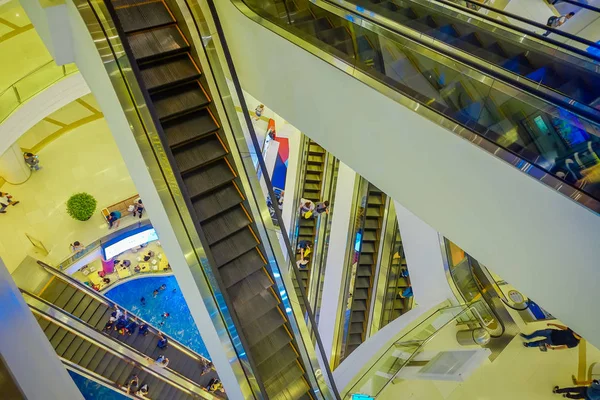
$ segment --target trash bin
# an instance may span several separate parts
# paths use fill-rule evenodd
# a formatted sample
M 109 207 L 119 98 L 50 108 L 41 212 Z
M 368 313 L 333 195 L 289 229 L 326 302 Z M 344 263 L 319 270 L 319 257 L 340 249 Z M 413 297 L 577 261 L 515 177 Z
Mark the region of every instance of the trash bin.
M 464 345 L 478 345 L 482 346 L 488 344 L 491 338 L 491 337 L 488 331 L 482 328 L 476 328 L 474 329 L 458 331 L 456 335 L 456 338 L 459 344 Z

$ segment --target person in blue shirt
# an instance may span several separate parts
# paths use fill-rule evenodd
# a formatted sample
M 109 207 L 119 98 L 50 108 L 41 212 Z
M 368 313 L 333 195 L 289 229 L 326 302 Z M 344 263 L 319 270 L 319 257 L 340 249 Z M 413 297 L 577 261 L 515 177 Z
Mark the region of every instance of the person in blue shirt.
M 523 343 L 525 347 L 530 347 L 539 348 L 546 352 L 547 349 L 558 350 L 576 347 L 579 344 L 581 337 L 566 326 L 552 323 L 548 323 L 547 326 L 552 326 L 557 329 L 545 329 L 536 331 L 529 335 L 521 333 L 520 336 L 527 340 L 531 340 L 535 338 L 541 338 L 540 340 Z
M 120 223 L 121 213 L 118 211 L 112 211 L 107 218 L 107 220 L 109 224 L 109 229 L 113 228 L 113 227 L 117 228 L 118 227 Z
M 554 386 L 553 393 L 559 394 L 563 394 L 563 397 L 571 399 L 600 400 L 600 382 L 597 380 L 593 380 L 591 386 L 583 386 L 573 387 L 559 388 L 558 386 Z

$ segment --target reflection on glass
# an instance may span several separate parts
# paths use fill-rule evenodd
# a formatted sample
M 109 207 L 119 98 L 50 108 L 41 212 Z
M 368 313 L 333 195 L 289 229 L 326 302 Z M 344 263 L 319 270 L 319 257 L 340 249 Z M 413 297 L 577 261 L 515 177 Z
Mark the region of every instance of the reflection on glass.
M 295 35 L 313 44 L 316 48 L 344 61 L 379 81 L 475 132 L 479 135 L 569 184 L 595 197 L 600 199 L 600 153 L 598 124 L 580 115 L 591 115 L 578 103 L 567 109 L 554 104 L 561 104 L 557 97 L 552 103 L 494 79 L 440 54 L 395 32 L 386 31 L 385 36 L 356 15 L 343 11 L 328 11 L 308 1 L 243 0 L 252 10 Z M 587 84 L 586 89 L 594 87 Z

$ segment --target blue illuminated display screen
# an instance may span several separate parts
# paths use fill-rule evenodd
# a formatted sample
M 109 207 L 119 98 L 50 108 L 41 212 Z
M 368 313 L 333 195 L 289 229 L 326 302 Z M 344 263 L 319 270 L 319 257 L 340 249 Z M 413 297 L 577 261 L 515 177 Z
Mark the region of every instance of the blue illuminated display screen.
M 147 243 L 153 241 L 158 240 L 157 234 L 154 228 L 146 226 L 129 232 L 125 234 L 112 239 L 103 245 L 104 258 L 108 260 L 130 249 Z

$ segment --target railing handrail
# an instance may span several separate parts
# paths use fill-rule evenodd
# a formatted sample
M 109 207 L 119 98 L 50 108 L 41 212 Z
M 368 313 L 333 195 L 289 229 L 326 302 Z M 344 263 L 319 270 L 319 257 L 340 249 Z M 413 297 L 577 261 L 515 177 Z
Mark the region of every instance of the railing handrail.
M 0 96 L 1 96 L 17 84 L 26 79 L 35 73 L 47 66 L 51 64 L 55 64 L 55 60 L 51 60 L 43 64 L 28 72 L 23 76 L 15 81 L 7 87 L 7 88 L 0 92 Z
M 241 88 L 241 84 L 234 65 L 231 53 L 227 44 L 224 32 L 213 0 L 207 1 L 223 51 L 229 71 L 242 109 L 246 124 L 249 130 L 252 141 L 256 151 L 259 152 L 260 148 L 255 130 L 249 114 L 247 105 Z M 332 372 L 327 361 L 328 359 L 324 350 L 324 346 L 317 330 L 317 324 L 306 294 L 306 288 L 300 275 L 299 269 L 296 263 L 292 263 L 292 270 L 299 286 L 301 294 L 300 299 L 304 305 L 306 314 L 314 332 L 317 350 L 322 358 L 323 364 L 323 368 L 331 386 L 331 390 L 336 399 L 341 399 L 335 383 Z M 287 232 L 284 223 L 280 227 L 285 246 L 290 260 L 294 260 L 295 252 L 291 245 L 290 239 Z M 271 199 L 276 199 L 271 180 L 268 174 L 263 175 Z M 259 153 L 258 158 L 260 168 L 264 171 L 268 171 L 264 158 Z M 278 207 L 273 207 L 278 220 L 283 221 L 282 211 Z
M 59 270 L 39 260 L 36 262 L 43 268 L 51 274 L 56 276 L 64 280 L 93 297 L 98 301 L 103 303 L 111 308 L 117 306 L 140 321 L 159 332 L 168 338 L 170 343 L 192 357 L 207 362 L 212 363 L 212 361 L 184 345 L 171 336 L 155 327 L 126 308 L 115 302 L 97 291 Z
M 473 10 L 448 0 L 431 0 L 445 5 L 452 8 L 459 8 L 460 10 L 472 15 L 492 22 L 525 34 L 533 36 L 542 41 L 545 41 L 579 54 L 600 61 L 600 57 L 586 52 L 569 45 L 527 30 L 509 23 L 495 19 L 485 14 L 481 14 Z M 516 19 L 517 20 L 539 28 L 545 29 L 573 41 L 600 49 L 600 44 L 588 40 L 574 35 L 523 17 L 471 0 L 462 0 L 468 3 L 481 7 L 507 17 Z M 600 11 L 596 9 L 593 11 Z M 422 5 L 424 3 L 418 3 Z
M 207 396 L 208 399 L 215 399 L 216 397 L 204 389 L 199 383 L 195 382 L 176 371 L 170 368 L 166 368 L 150 369 L 148 365 L 139 360 L 146 360 L 148 356 L 127 344 L 119 341 L 99 331 L 82 320 L 70 314 L 44 299 L 27 291 L 21 290 L 29 308 L 35 311 L 65 329 L 73 331 L 79 336 L 90 342 L 96 346 L 112 352 L 124 361 L 128 363 L 134 362 L 139 368 L 145 370 L 152 370 L 152 374 L 161 380 L 173 386 L 183 388 L 182 383 L 194 386 L 194 389 L 199 389 L 199 391 L 193 391 L 195 395 Z M 32 302 L 37 302 L 48 308 L 48 310 L 41 309 L 39 305 L 32 304 Z M 119 349 L 114 343 L 118 343 L 124 349 Z M 50 310 L 62 317 L 54 315 Z M 139 358 L 136 361 L 134 357 Z
M 396 377 L 400 372 L 418 353 L 423 347 L 437 336 L 440 331 L 453 322 L 468 311 L 477 311 L 473 307 L 481 301 L 477 301 L 472 303 L 456 306 L 443 307 L 436 310 L 424 320 L 420 322 L 408 331 L 402 335 L 402 337 L 392 343 L 388 347 L 366 372 L 357 379 L 355 383 L 346 393 L 346 395 L 352 392 L 352 390 L 356 385 L 360 384 L 363 378 L 368 375 L 371 370 L 382 358 L 386 356 L 391 349 L 403 343 L 403 339 L 419 328 L 428 323 L 433 318 L 437 317 L 438 313 L 442 313 L 449 310 L 457 308 L 462 308 L 462 310 L 441 326 L 425 339 L 416 341 L 414 343 L 419 343 L 419 345 L 412 353 L 405 362 L 404 361 L 398 370 L 374 396 L 375 397 L 385 389 Z M 478 312 L 476 314 L 482 326 L 486 326 Z

